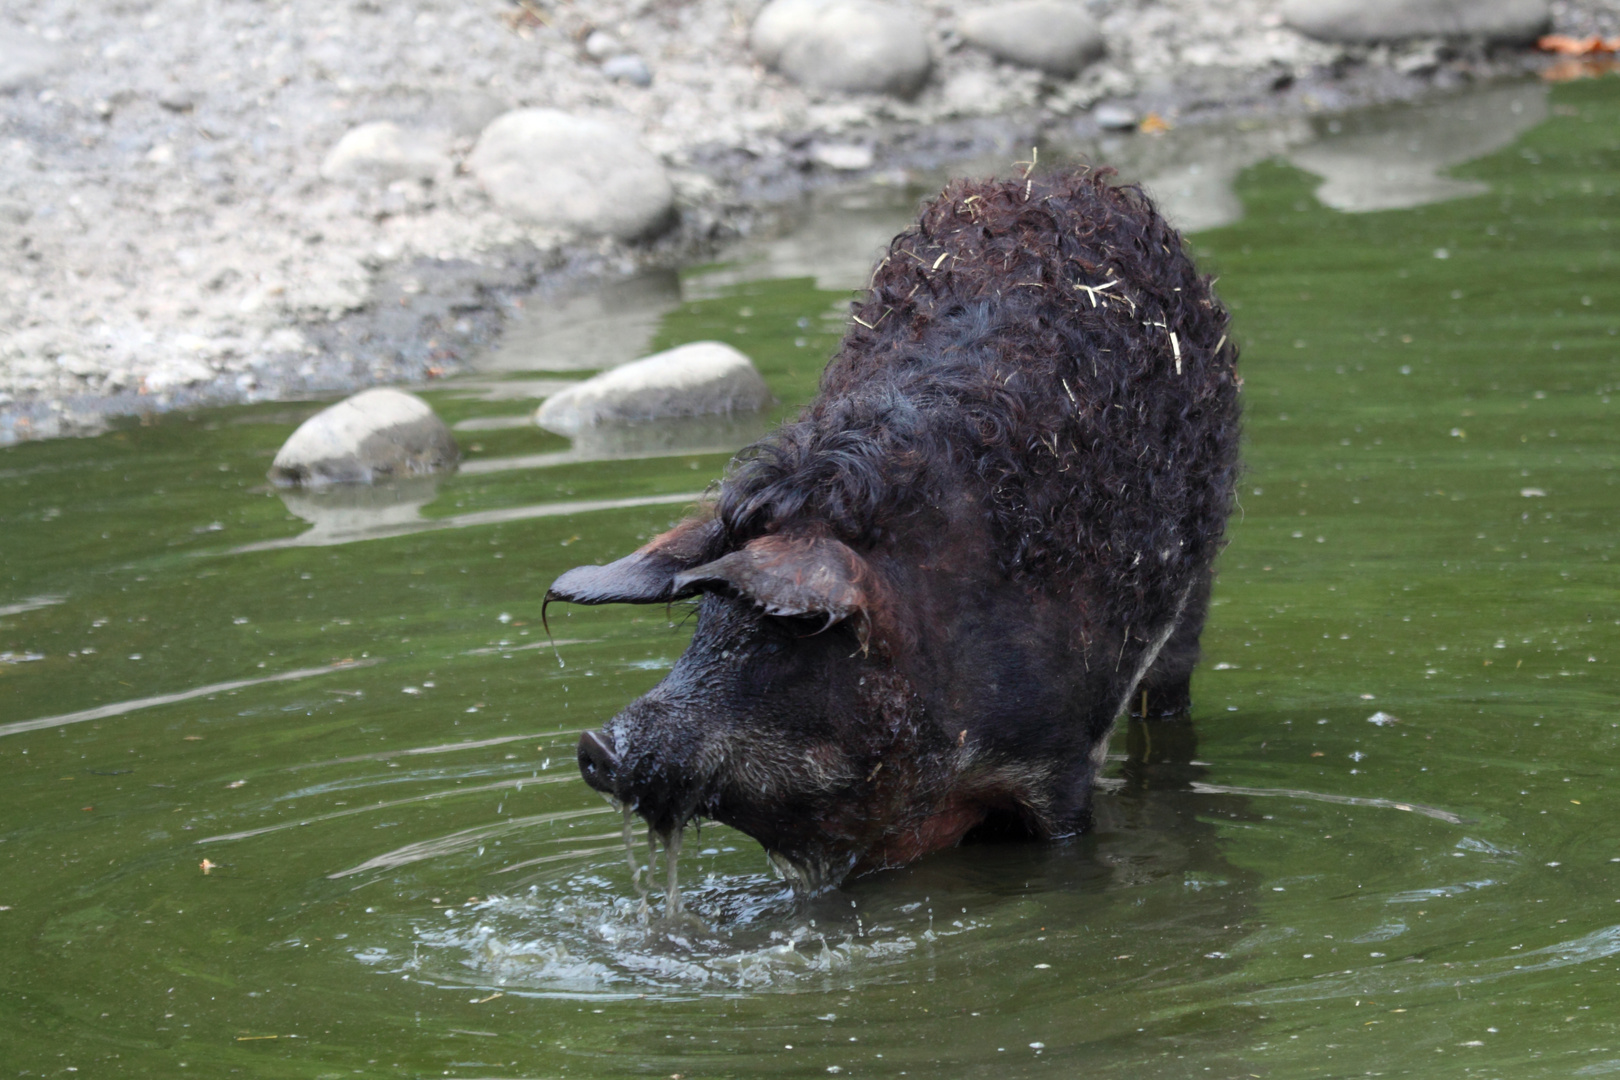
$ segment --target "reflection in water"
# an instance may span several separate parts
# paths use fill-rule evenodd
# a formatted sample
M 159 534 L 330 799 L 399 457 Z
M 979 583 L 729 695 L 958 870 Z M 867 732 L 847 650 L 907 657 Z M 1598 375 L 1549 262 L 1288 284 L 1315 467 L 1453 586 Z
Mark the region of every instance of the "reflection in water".
M 1111 135 L 1084 150 L 1120 170 L 1126 179 L 1139 179 L 1171 224 L 1187 233 L 1228 225 L 1242 218 L 1243 207 L 1232 186 L 1241 172 L 1261 161 L 1276 157 L 1312 137 L 1311 125 L 1297 118 L 1265 124 L 1222 124 L 1174 131 L 1160 137 Z
M 471 794 L 498 791 L 519 791 L 523 788 L 572 781 L 570 776 L 515 778 L 472 787 L 463 786 L 392 801 L 382 801 L 350 809 L 302 817 L 270 825 L 200 838 L 194 842 L 198 845 L 236 841 L 325 822 L 409 805 L 448 799 L 459 799 Z M 343 877 L 358 870 L 352 870 L 330 874 L 334 878 Z
M 523 400 L 528 401 L 542 400 L 573 385 L 577 380 L 573 379 L 477 378 L 458 378 L 441 385 L 443 390 L 456 396 L 490 402 L 499 402 Z M 468 430 L 464 422 L 456 425 L 455 430 Z M 515 332 L 520 323 L 513 323 L 511 332 Z M 505 417 L 484 419 L 503 421 Z
M 510 323 L 501 343 L 477 365 L 483 371 L 563 371 L 607 369 L 644 356 L 661 319 L 681 302 L 680 284 L 674 272 L 661 270 L 558 298 L 531 297 L 523 317 Z
M 56 595 L 46 595 L 33 597 L 8 605 L 0 605 L 0 617 L 11 616 L 30 612 L 61 604 L 66 600 L 66 596 Z
M 1543 121 L 1548 114 L 1547 87 L 1536 83 L 1495 88 L 1417 106 L 1378 111 L 1331 121 L 1322 139 L 1289 152 L 1290 162 L 1324 179 L 1316 194 L 1323 204 L 1348 213 L 1404 208 L 1484 193 L 1489 187 L 1481 181 L 1459 179 L 1444 175 L 1447 170 L 1510 145 L 1524 132 Z
M 1274 789 L 1193 783 L 1192 788 L 1197 792 L 1207 794 L 1236 795 L 1250 797 L 1277 797 L 1394 810 L 1418 814 L 1451 824 L 1463 824 L 1463 818 L 1446 810 L 1424 805 L 1381 798 L 1347 796 L 1313 792 L 1296 789 Z
M 515 430 L 526 429 L 535 425 L 530 415 L 518 415 L 516 416 L 497 416 L 473 417 L 459 421 L 452 426 L 452 430 L 458 432 L 473 432 Z
M 322 667 L 294 670 L 271 675 L 212 684 L 182 691 L 103 705 L 75 712 L 30 720 L 0 724 L 0 737 L 120 716 L 134 711 L 224 694 L 255 686 L 299 680 L 340 671 L 371 666 L 376 660 L 347 660 Z
M 1191 233 L 1237 222 L 1244 210 L 1232 187 L 1239 174 L 1261 161 L 1280 157 L 1324 179 L 1317 196 L 1335 210 L 1358 212 L 1415 206 L 1482 193 L 1482 183 L 1445 176 L 1446 170 L 1506 146 L 1548 116 L 1547 86 L 1536 82 L 1494 87 L 1426 102 L 1328 118 L 1283 117 L 1179 128 L 1157 136 L 1111 134 L 1078 143 L 1054 135 L 1050 149 L 1059 161 L 1082 157 L 1117 168 L 1124 180 L 1141 182 L 1175 226 Z M 1009 171 L 1011 162 L 978 161 L 917 178 L 916 184 L 811 194 L 797 211 L 785 211 L 776 234 L 745 239 L 719 256 L 714 265 L 683 274 L 659 273 L 613 283 L 560 300 L 538 300 L 510 325 L 503 343 L 477 366 L 486 371 L 602 370 L 644 356 L 659 320 L 682 302 L 718 297 L 746 281 L 813 278 L 818 290 L 839 291 L 864 288 L 874 264 L 893 237 L 912 222 L 919 201 L 937 191 L 949 176 Z M 531 395 L 542 398 L 558 387 L 547 384 Z
M 947 854 L 808 902 L 770 874 L 709 873 L 681 884 L 687 918 L 667 919 L 662 905 L 651 914 L 626 880 L 622 845 L 609 842 L 523 861 L 522 867 L 551 864 L 530 878 L 526 889 L 442 913 L 442 921 L 417 924 L 415 944 L 395 956 L 391 969 L 438 981 L 539 993 L 691 990 L 699 987 L 790 991 L 835 976 L 839 984 L 860 985 L 903 973 L 938 942 L 969 935 L 984 939 L 974 946 L 951 946 L 957 954 L 992 955 L 1003 944 L 1029 945 L 1022 909 L 1025 895 L 1062 896 L 1061 906 L 1089 906 L 1097 913 L 1146 889 L 1169 922 L 1179 922 L 1206 952 L 1220 928 L 1240 926 L 1247 903 L 1244 872 L 1223 863 L 1212 830 L 1184 797 L 1138 794 L 1100 797 L 1098 831 L 1064 845 L 980 845 Z M 1198 906 L 1181 908 L 1174 899 L 1187 890 L 1204 893 Z M 472 843 L 471 833 L 442 838 L 442 843 Z M 613 833 L 578 839 L 608 841 Z
M 803 900 L 774 875 L 737 871 L 739 847 L 753 842 L 720 828 L 718 846 L 703 847 L 706 831 L 690 830 L 681 888 L 686 911 L 654 905 L 627 880 L 623 851 L 646 840 L 645 830 L 621 838 L 618 830 L 564 837 L 565 851 L 543 842 L 540 855 L 510 864 L 495 873 L 531 870 L 513 889 L 415 921 L 413 939 L 395 949 L 360 953 L 362 961 L 426 982 L 541 996 L 740 990 L 793 992 L 806 987 L 860 986 L 915 977 L 917 963 L 935 963 L 937 945 L 949 956 L 985 956 L 1034 948 L 1034 956 L 1047 959 L 1053 951 L 1031 941 L 1029 898 L 1042 897 L 1040 923 L 1072 924 L 1069 908 L 1100 929 L 1069 942 L 1080 954 L 1123 951 L 1101 930 L 1112 907 L 1148 905 L 1162 940 L 1185 939 L 1200 955 L 1237 939 L 1253 894 L 1251 874 L 1226 862 L 1213 821 L 1254 820 L 1238 800 L 1209 801 L 1188 786 L 1204 770 L 1173 750 L 1128 764 L 1124 783 L 1098 792 L 1096 830 L 1066 843 L 979 843 L 859 881 L 828 895 Z M 451 833 L 399 849 L 371 861 L 446 855 L 495 837 L 499 825 Z
M 373 508 L 364 507 L 358 499 L 346 507 L 331 508 L 329 529 L 319 526 L 299 535 L 233 547 L 224 554 L 239 555 L 257 551 L 278 551 L 284 547 L 320 547 L 438 531 L 545 518 L 568 517 L 574 513 L 592 513 L 598 510 L 627 510 L 631 507 L 666 507 L 699 502 L 704 492 L 687 491 L 674 495 L 643 495 L 634 499 L 583 499 L 566 502 L 540 502 L 532 505 L 463 513 L 447 518 L 422 518 L 423 501 L 406 504 L 391 505 L 381 501 Z M 288 499 L 286 507 L 308 522 L 306 515 Z M 278 492 L 284 499 L 295 491 Z M 341 520 L 342 530 L 334 525 Z
M 583 429 L 573 437 L 573 444 L 568 450 L 503 458 L 484 458 L 463 463 L 460 472 L 470 475 L 606 460 L 631 460 L 702 454 L 733 453 L 763 436 L 769 428 L 766 413 L 736 413 L 681 418 L 632 424 L 597 424 Z
M 1239 173 L 1264 160 L 1280 157 L 1324 179 L 1316 195 L 1327 206 L 1350 213 L 1418 206 L 1483 193 L 1484 183 L 1445 176 L 1448 169 L 1506 146 L 1547 117 L 1547 88 L 1538 82 L 1498 87 L 1428 102 L 1324 119 L 1283 118 L 1269 123 L 1250 121 L 1182 129 L 1157 137 L 1111 135 L 1092 143 L 1065 148 L 1117 167 L 1126 179 L 1139 179 L 1169 219 L 1181 230 L 1192 232 L 1228 225 L 1241 219 L 1243 208 L 1232 187 Z
M 301 546 L 322 546 L 382 535 L 392 535 L 422 523 L 420 510 L 437 497 L 439 476 L 425 476 L 375 484 L 347 484 L 318 489 L 294 488 L 280 489 L 278 493 L 291 513 L 312 524 L 312 528 L 297 538 Z
M 890 188 L 877 187 L 811 197 L 799 214 L 790 216 L 787 234 L 764 239 L 744 241 L 722 255 L 718 265 L 684 276 L 682 283 L 687 299 L 711 299 L 744 282 L 768 279 L 814 279 L 816 289 L 827 291 L 853 291 L 867 286 L 873 267 L 895 235 L 914 219 L 920 198 L 929 193 L 920 187 Z
M 1299 981 L 1293 981 L 1246 995 L 1253 1004 L 1274 1004 L 1342 998 L 1362 998 L 1471 987 L 1574 965 L 1588 964 L 1620 954 L 1620 925 L 1612 925 L 1581 936 L 1533 950 L 1515 951 L 1483 959 L 1445 963 L 1439 973 L 1422 966 L 1422 960 L 1415 957 L 1389 960 L 1373 967 Z
M 295 515 L 312 523 L 312 528 L 296 536 L 241 545 L 227 550 L 226 555 L 301 547 L 328 546 L 408 535 L 423 532 L 466 528 L 615 509 L 695 503 L 703 497 L 702 491 L 618 499 L 559 501 L 467 513 L 443 518 L 424 518 L 420 511 L 436 496 L 438 477 L 423 477 L 386 484 L 345 486 L 322 490 L 286 489 L 277 492 Z M 533 459 L 511 459 L 510 469 L 557 463 L 546 459 L 550 455 L 538 455 Z M 565 461 L 585 460 L 570 456 Z
M 799 898 L 773 875 L 737 871 L 738 847 L 702 847 L 704 833 L 693 830 L 681 886 L 686 913 L 664 903 L 648 905 L 645 887 L 627 879 L 623 852 L 648 840 L 644 829 L 621 838 L 618 829 L 537 840 L 539 854 L 520 858 L 514 833 L 534 819 L 519 819 L 443 834 L 378 855 L 343 875 L 454 855 L 506 836 L 513 859 L 494 874 L 528 873 L 511 889 L 415 921 L 409 941 L 357 955 L 365 962 L 421 982 L 534 996 L 635 994 L 850 987 L 915 977 L 917 963 L 934 963 L 935 946 L 952 938 L 951 957 L 989 956 L 1030 947 L 1027 898 L 1040 896 L 1040 922 L 1095 927 L 1078 937 L 1067 931 L 1064 959 L 1130 960 L 1138 946 L 1102 932 L 1112 907 L 1123 905 L 1154 926 L 1156 954 L 1182 951 L 1208 965 L 1194 972 L 1178 966 L 1159 991 L 1172 1011 L 1191 983 L 1227 978 L 1223 961 L 1270 950 L 1297 930 L 1253 927 L 1254 898 L 1264 894 L 1254 872 L 1226 861 L 1223 829 L 1278 829 L 1248 805 L 1251 796 L 1425 813 L 1429 808 L 1374 798 L 1350 798 L 1288 789 L 1230 788 L 1204 783 L 1207 766 L 1195 760 L 1196 734 L 1189 723 L 1130 721 L 1120 776 L 1098 784 L 1093 832 L 1061 844 L 974 843 L 812 899 Z M 1386 923 L 1363 939 L 1385 941 L 1406 930 Z M 720 840 L 752 845 L 727 829 Z M 1455 823 L 1455 815 L 1432 810 L 1434 819 Z
M 494 838 L 540 825 L 607 813 L 606 808 L 591 808 L 582 810 L 559 811 L 503 820 L 498 824 L 478 827 L 407 845 L 379 855 L 353 867 L 329 874 L 330 879 L 340 879 L 373 870 L 394 868 L 449 855 L 482 845 Z M 518 789 L 527 781 L 520 779 L 503 783 Z M 538 781 L 528 780 L 532 785 Z

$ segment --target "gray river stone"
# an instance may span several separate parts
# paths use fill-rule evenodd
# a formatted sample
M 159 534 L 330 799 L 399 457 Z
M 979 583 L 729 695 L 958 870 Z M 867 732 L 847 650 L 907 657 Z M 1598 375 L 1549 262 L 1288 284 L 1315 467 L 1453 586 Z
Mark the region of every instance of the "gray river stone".
M 580 383 L 549 398 L 536 412 L 537 425 L 564 435 L 576 435 L 602 423 L 631 423 L 678 417 L 757 412 L 774 401 L 768 387 L 748 357 L 727 344 L 711 341 L 688 344 L 617 367 Z
M 1330 42 L 1367 43 L 1429 37 L 1467 37 L 1506 42 L 1530 42 L 1550 25 L 1549 0 L 1284 0 L 1280 11 L 1286 24 L 1312 37 Z
M 867 0 L 771 0 L 757 16 L 750 34 L 751 49 L 764 64 L 811 88 L 847 92 L 885 93 L 902 97 L 913 97 L 926 82 L 934 62 L 923 27 L 908 11 Z
M 1063 77 L 1071 77 L 1105 53 L 1105 43 L 1099 26 L 1081 5 L 1063 0 L 1015 0 L 969 11 L 959 18 L 958 30 L 964 40 L 987 51 L 1000 60 Z
M 622 82 L 641 87 L 648 87 L 652 81 L 652 73 L 645 61 L 638 54 L 626 53 L 609 57 L 601 63 L 601 70 L 604 76 L 615 82 Z
M 451 162 L 439 139 L 430 133 L 405 129 L 390 121 L 376 121 L 358 125 L 347 132 L 327 154 L 321 167 L 321 175 L 330 180 L 367 182 L 384 184 L 403 179 L 427 179 L 450 173 Z
M 482 133 L 467 163 L 497 206 L 514 217 L 537 225 L 628 240 L 654 235 L 673 221 L 674 190 L 662 164 L 629 133 L 603 122 L 575 117 L 559 111 L 539 108 L 511 111 L 494 120 Z
M 871 168 L 875 161 L 875 152 L 870 145 L 847 143 L 828 143 L 816 142 L 811 145 L 809 153 L 812 160 L 830 169 L 838 171 L 860 171 Z
M 1140 121 L 1140 117 L 1134 109 L 1119 103 L 1101 103 L 1092 109 L 1091 115 L 1101 129 L 1111 131 L 1135 131 Z
M 620 40 L 606 31 L 598 29 L 590 33 L 583 43 L 583 49 L 587 56 L 599 62 L 614 56 L 623 55 L 629 51 Z
M 379 480 L 429 474 L 455 468 L 460 452 L 447 426 L 423 400 L 409 393 L 389 387 L 366 390 L 323 410 L 304 422 L 287 440 L 274 459 L 268 475 L 275 484 L 286 486 L 320 486 L 337 483 L 371 483 Z

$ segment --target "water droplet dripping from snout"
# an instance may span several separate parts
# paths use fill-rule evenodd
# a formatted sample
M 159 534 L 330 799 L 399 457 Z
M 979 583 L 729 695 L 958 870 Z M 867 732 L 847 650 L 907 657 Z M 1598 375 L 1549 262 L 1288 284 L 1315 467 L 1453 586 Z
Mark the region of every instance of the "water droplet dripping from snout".
M 683 830 L 678 827 L 665 837 L 666 863 L 666 918 L 673 920 L 679 917 L 682 911 L 678 877 L 678 864 Z
M 635 814 L 632 806 L 610 799 L 621 812 L 623 820 L 623 836 L 632 883 L 640 899 L 638 914 L 644 923 L 650 914 L 648 899 L 648 890 L 642 879 L 642 870 L 636 851 L 634 835 L 634 826 Z M 649 860 L 655 857 L 652 837 L 649 833 Z
M 647 836 L 647 864 L 644 871 L 638 856 L 635 838 L 635 808 L 610 797 L 610 801 L 623 817 L 623 837 L 632 883 L 640 899 L 638 914 L 643 923 L 651 921 L 650 888 L 657 866 L 659 835 L 649 828 Z M 666 879 L 664 921 L 672 925 L 690 920 L 685 912 L 679 886 L 678 867 L 684 829 L 677 828 L 661 838 L 664 846 Z M 702 926 L 701 921 L 695 921 L 695 925 Z

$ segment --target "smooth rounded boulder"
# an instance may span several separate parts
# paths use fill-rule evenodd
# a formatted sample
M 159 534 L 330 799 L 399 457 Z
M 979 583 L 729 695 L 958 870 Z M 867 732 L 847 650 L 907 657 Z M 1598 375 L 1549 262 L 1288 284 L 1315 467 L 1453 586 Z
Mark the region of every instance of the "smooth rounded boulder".
M 1016 0 L 971 11 L 961 17 L 957 30 L 965 41 L 987 51 L 1000 60 L 1063 77 L 1072 77 L 1104 54 L 1105 44 L 1100 28 L 1080 4 L 1060 0 Z
M 328 180 L 361 181 L 385 184 L 404 179 L 428 179 L 450 172 L 451 160 L 431 134 L 407 130 L 388 120 L 363 123 L 348 131 L 327 154 L 321 166 L 321 175 Z
M 459 460 L 459 450 L 447 426 L 423 400 L 409 393 L 389 387 L 363 391 L 314 415 L 297 428 L 275 456 L 267 477 L 281 486 L 319 486 L 342 483 L 370 483 L 385 479 L 423 475 L 453 469 Z
M 574 435 L 601 423 L 633 423 L 660 419 L 758 411 L 774 400 L 767 385 L 748 357 L 725 343 L 709 341 L 688 344 L 617 367 L 552 396 L 536 411 L 536 424 L 559 434 Z
M 907 11 L 868 0 L 772 0 L 757 16 L 750 33 L 750 47 L 762 63 L 814 89 L 861 93 L 883 93 L 903 97 L 913 97 L 925 84 L 934 64 L 924 29 Z
M 580 118 L 556 110 L 535 108 L 511 111 L 494 120 L 483 132 L 466 163 L 498 207 L 514 217 L 533 224 L 625 240 L 642 238 L 659 232 L 673 220 L 674 191 L 663 165 L 629 133 L 607 123 Z
M 1548 0 L 1285 0 L 1280 11 L 1286 24 L 1307 35 L 1325 41 L 1350 44 L 1361 44 L 1429 37 L 1468 37 L 1500 42 L 1529 42 L 1545 31 L 1551 21 Z

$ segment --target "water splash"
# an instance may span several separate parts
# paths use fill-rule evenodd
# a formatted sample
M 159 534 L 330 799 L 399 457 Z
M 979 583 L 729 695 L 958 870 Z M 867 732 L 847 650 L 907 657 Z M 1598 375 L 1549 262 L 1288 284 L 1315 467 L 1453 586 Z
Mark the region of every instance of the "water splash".
M 938 928 L 926 904 L 911 904 L 860 914 L 840 903 L 809 906 L 770 874 L 712 875 L 688 884 L 680 918 L 648 918 L 640 898 L 626 895 L 616 874 L 589 871 L 533 885 L 516 895 L 494 895 L 414 920 L 414 941 L 364 953 L 363 961 L 380 971 L 409 974 L 418 983 L 538 996 L 616 995 L 629 993 L 756 990 L 788 992 L 810 986 L 828 990 L 892 978 L 923 956 L 936 940 L 984 929 L 976 919 Z

